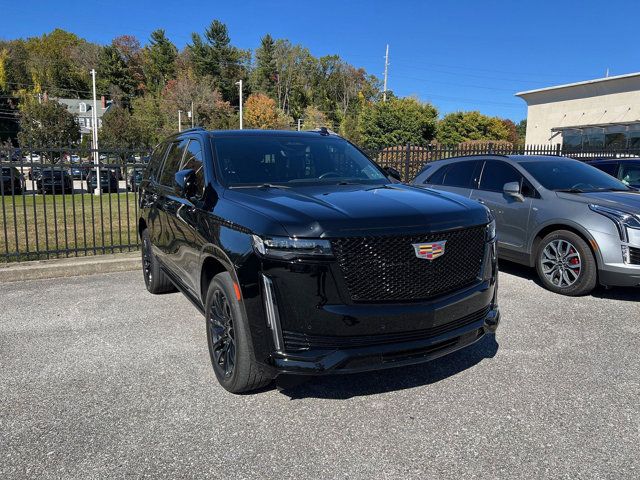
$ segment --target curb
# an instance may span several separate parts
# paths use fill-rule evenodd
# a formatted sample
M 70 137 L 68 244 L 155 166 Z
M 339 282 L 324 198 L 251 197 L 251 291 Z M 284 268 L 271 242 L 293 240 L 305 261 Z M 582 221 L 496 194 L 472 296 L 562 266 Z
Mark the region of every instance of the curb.
M 141 268 L 140 252 L 121 254 L 111 254 L 88 257 L 79 257 L 25 262 L 0 265 L 0 283 L 16 282 L 20 281 L 66 277 L 136 270 Z

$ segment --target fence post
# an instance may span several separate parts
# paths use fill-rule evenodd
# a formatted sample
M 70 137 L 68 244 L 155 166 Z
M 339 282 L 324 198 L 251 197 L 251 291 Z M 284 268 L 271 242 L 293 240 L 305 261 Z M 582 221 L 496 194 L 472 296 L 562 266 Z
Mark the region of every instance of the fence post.
M 488 145 L 488 154 L 492 154 L 494 153 L 494 149 L 493 146 L 494 146 L 493 142 L 489 142 Z
M 406 147 L 405 164 L 404 180 L 407 182 L 409 181 L 410 165 L 411 144 L 412 143 L 408 142 Z
M 557 144 L 556 145 L 556 155 L 560 156 L 562 153 L 561 148 L 561 144 L 559 143 Z

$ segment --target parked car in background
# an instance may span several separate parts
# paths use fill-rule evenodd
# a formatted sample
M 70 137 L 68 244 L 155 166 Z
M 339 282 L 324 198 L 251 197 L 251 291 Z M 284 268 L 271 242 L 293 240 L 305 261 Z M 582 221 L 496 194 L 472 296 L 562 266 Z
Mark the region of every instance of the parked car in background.
M 179 288 L 205 316 L 208 344 L 213 370 L 222 386 L 233 393 L 261 388 L 281 373 L 320 374 L 356 372 L 425 362 L 474 343 L 499 325 L 494 223 L 486 207 L 458 196 L 428 191 L 392 181 L 387 174 L 350 143 L 325 129 L 315 132 L 255 131 L 250 130 L 209 132 L 192 128 L 161 143 L 156 149 L 139 188 L 143 270 L 146 287 L 153 294 Z
M 41 160 L 42 160 L 40 155 L 36 153 L 27 153 L 23 158 L 23 162 L 34 162 L 32 163 L 41 162 Z
M 9 149 L 11 148 L 3 149 L 0 146 L 0 160 L 4 161 L 19 162 L 22 158 L 20 149 Z
M 117 193 L 119 189 L 118 180 L 112 170 L 104 168 L 100 170 L 100 189 L 102 192 L 113 193 Z M 93 167 L 88 173 L 86 182 L 87 184 L 87 192 L 94 192 L 97 187 L 97 178 L 96 171 Z
M 1 168 L 0 194 L 5 195 L 9 195 L 22 194 L 25 188 L 25 182 L 24 177 L 18 170 L 18 169 L 12 166 L 7 166 L 3 165 Z
M 589 164 L 617 178 L 627 185 L 636 188 L 640 189 L 640 158 L 617 158 L 615 159 L 600 159 L 588 162 Z
M 130 169 L 127 180 L 127 189 L 132 192 L 137 190 L 139 185 L 142 180 L 144 171 L 144 167 L 134 168 Z
M 28 173 L 28 177 L 30 180 L 37 181 L 39 177 L 40 177 L 42 172 L 43 166 L 42 164 L 35 164 L 35 163 L 31 165 Z
M 72 178 L 76 180 L 85 180 L 87 177 L 90 169 L 94 167 L 90 165 L 73 164 L 69 169 L 69 172 Z
M 51 193 L 55 194 L 70 193 L 73 191 L 73 181 L 67 170 L 63 166 L 54 167 L 43 167 L 36 181 L 38 191 L 44 193 Z
M 455 158 L 430 163 L 413 181 L 414 185 L 455 193 L 482 203 L 491 210 L 497 222 L 498 255 L 502 258 L 535 267 L 543 285 L 550 290 L 567 295 L 583 295 L 591 292 L 598 282 L 606 286 L 640 286 L 640 194 L 618 180 L 587 164 L 570 158 L 527 155 L 481 155 Z

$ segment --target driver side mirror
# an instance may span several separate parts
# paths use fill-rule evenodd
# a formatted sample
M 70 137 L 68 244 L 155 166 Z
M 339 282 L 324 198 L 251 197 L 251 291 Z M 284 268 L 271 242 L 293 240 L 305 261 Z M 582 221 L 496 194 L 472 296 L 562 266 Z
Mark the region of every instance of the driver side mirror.
M 504 185 L 503 189 L 503 193 L 514 198 L 521 202 L 525 201 L 523 196 L 520 191 L 520 186 L 519 182 L 509 182 Z
M 384 170 L 387 175 L 387 176 L 400 182 L 402 181 L 402 178 L 400 172 L 396 169 L 392 167 L 386 167 L 382 170 Z
M 196 195 L 196 191 L 197 187 L 196 182 L 196 174 L 195 170 L 191 169 L 185 169 L 177 172 L 174 177 L 175 189 L 176 194 L 184 198 L 189 199 Z

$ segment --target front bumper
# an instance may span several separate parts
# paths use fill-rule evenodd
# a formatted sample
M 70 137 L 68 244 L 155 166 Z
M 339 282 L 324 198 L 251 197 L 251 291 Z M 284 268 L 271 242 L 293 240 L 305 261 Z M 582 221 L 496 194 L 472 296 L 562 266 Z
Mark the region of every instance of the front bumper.
M 500 320 L 499 310 L 497 306 L 490 309 L 485 317 L 475 322 L 433 337 L 413 341 L 326 351 L 320 350 L 295 353 L 277 353 L 272 356 L 273 365 L 279 373 L 285 373 L 303 375 L 312 375 L 352 373 L 411 365 L 430 361 L 471 345 L 485 336 L 485 334 L 495 332 Z

